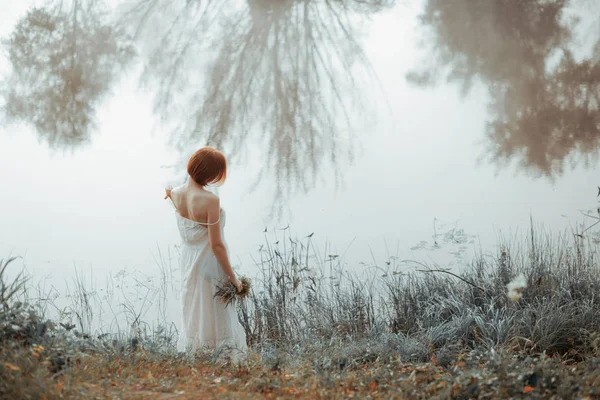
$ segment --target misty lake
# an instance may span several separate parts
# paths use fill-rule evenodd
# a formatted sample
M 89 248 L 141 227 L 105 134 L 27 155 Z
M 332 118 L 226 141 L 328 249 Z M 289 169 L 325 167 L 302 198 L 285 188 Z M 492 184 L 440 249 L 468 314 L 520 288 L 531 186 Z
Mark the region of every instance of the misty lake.
M 385 267 L 390 258 L 435 263 L 458 270 L 476 252 L 496 252 L 501 241 L 526 235 L 532 223 L 550 232 L 569 234 L 590 223 L 582 213 L 597 207 L 600 84 L 599 8 L 584 2 L 570 2 L 557 18 L 543 14 L 527 19 L 519 9 L 502 15 L 528 25 L 512 38 L 499 17 L 494 28 L 484 29 L 488 17 L 500 11 L 484 7 L 474 10 L 445 7 L 446 1 L 401 1 L 393 7 L 374 13 L 364 25 L 359 39 L 374 76 L 354 89 L 372 111 L 336 139 L 343 144 L 352 139 L 354 155 L 335 164 L 325 161 L 336 148 L 329 142 L 326 123 L 316 146 L 324 157 L 302 165 L 310 146 L 298 139 L 296 148 L 273 141 L 257 127 L 271 123 L 249 107 L 246 117 L 257 123 L 251 136 L 233 124 L 228 132 L 242 141 L 213 140 L 232 154 L 226 184 L 217 190 L 228 216 L 225 231 L 235 269 L 250 276 L 256 273 L 262 245 L 291 239 L 308 240 L 325 261 L 332 255 L 339 256 L 345 269 L 359 273 L 374 266 Z M 95 125 L 82 145 L 73 146 L 49 140 L 49 133 L 22 116 L 0 119 L 0 183 L 3 190 L 0 215 L 0 258 L 19 256 L 13 272 L 24 266 L 32 284 L 56 296 L 57 311 L 76 291 L 77 281 L 108 299 L 106 292 L 118 288 L 111 298 L 141 306 L 149 292 L 154 303 L 144 318 L 177 321 L 177 247 L 179 239 L 172 207 L 162 199 L 164 185 L 184 182 L 185 158 L 204 143 L 207 137 L 192 137 L 174 147 L 172 129 L 181 122 L 186 130 L 193 111 L 194 87 L 205 89 L 197 75 L 177 84 L 165 105 L 157 101 L 156 75 L 167 75 L 168 65 L 157 64 L 147 86 L 140 87 L 141 61 L 136 61 L 116 78 L 104 96 L 93 102 Z M 6 39 L 35 2 L 1 0 L 0 35 Z M 0 63 L 3 86 L 17 96 L 24 84 L 11 88 L 13 68 L 8 51 L 4 51 Z M 550 23 L 580 15 L 581 21 L 569 32 Z M 286 159 L 300 160 L 293 168 L 310 170 L 308 178 L 288 174 Z M 160 299 L 160 280 L 169 277 L 168 298 Z M 150 58 L 155 47 L 140 45 L 139 58 Z M 341 75 L 354 73 L 342 64 L 334 64 Z M 520 48 L 515 37 L 530 33 Z M 111 324 L 113 312 L 105 311 L 104 323 Z M 161 106 L 169 109 L 170 120 L 160 115 Z M 323 90 L 322 97 L 331 99 L 333 91 Z M 113 1 L 111 6 L 119 10 L 123 2 Z M 13 97 L 0 103 L 5 109 Z M 430 249 L 438 241 L 440 250 Z

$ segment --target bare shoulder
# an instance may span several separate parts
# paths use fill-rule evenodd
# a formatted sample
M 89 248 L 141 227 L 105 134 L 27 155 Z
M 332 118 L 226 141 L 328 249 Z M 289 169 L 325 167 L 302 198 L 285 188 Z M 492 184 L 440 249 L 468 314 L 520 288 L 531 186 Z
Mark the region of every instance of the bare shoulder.
M 180 185 L 178 186 L 172 187 L 170 191 L 172 195 L 181 196 L 184 191 L 184 185 Z
M 216 207 L 218 209 L 220 202 L 219 198 L 214 194 L 210 192 L 206 191 L 201 191 L 203 192 L 198 192 L 193 195 L 191 199 L 193 206 L 202 209 L 210 210 Z
M 207 206 L 211 209 L 216 209 L 218 212 L 220 209 L 220 200 L 218 196 L 213 193 L 209 192 L 206 192 L 206 198 Z
M 184 193 L 182 186 L 175 186 L 177 187 L 172 187 L 169 191 L 169 196 L 173 202 L 178 206 L 181 202 L 184 196 L 183 197 Z

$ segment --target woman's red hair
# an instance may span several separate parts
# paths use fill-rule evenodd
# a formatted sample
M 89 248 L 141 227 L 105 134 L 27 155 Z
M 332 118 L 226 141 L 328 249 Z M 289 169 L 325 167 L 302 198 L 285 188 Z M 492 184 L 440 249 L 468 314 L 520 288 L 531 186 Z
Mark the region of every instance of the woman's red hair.
M 187 171 L 191 178 L 199 185 L 204 186 L 211 184 L 222 184 L 226 178 L 227 164 L 225 156 L 219 151 L 211 147 L 203 147 L 195 152 L 188 161 Z

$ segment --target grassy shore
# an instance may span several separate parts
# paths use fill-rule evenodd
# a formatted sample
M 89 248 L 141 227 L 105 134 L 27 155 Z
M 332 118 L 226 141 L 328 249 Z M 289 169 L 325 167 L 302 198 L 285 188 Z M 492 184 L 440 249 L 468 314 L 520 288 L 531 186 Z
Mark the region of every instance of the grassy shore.
M 147 332 L 139 320 L 125 332 L 83 332 L 74 325 L 45 320 L 43 304 L 28 302 L 27 285 L 17 279 L 7 283 L 6 273 L 2 273 L 0 324 L 0 398 L 186 398 L 454 398 L 598 398 L 600 394 L 600 298 L 600 265 L 597 258 L 600 247 L 593 236 L 553 235 L 532 229 L 523 239 L 498 242 L 497 253 L 480 255 L 457 271 L 420 263 L 404 262 L 392 257 L 382 266 L 374 265 L 363 274 L 350 273 L 339 256 L 318 256 L 309 238 L 299 240 L 289 237 L 265 245 L 259 255 L 260 274 L 253 277 L 253 295 L 237 306 L 239 318 L 245 328 L 251 349 L 249 360 L 239 365 L 231 364 L 220 350 L 178 355 L 175 348 L 176 331 Z M 521 273 L 527 284 L 517 302 L 508 296 L 506 285 Z M 10 269 L 10 262 L 3 262 L 3 271 Z

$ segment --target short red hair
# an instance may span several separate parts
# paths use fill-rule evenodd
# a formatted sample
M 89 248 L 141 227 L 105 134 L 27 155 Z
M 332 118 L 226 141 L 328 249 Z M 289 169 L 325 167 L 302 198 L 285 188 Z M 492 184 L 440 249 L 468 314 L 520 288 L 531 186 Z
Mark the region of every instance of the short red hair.
M 204 186 L 211 184 L 222 184 L 226 178 L 227 164 L 225 156 L 219 151 L 211 147 L 203 147 L 195 152 L 188 161 L 187 171 L 191 178 L 199 185 Z

